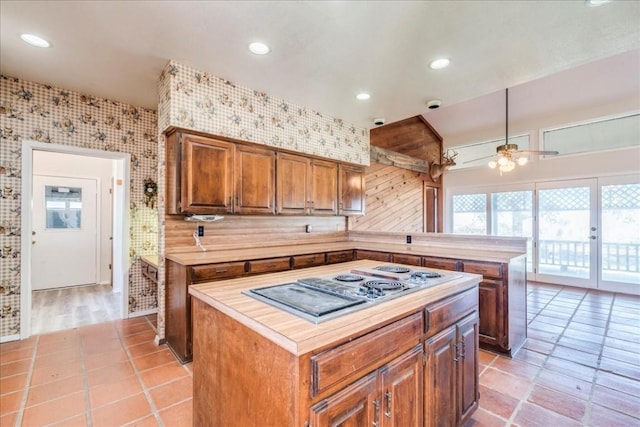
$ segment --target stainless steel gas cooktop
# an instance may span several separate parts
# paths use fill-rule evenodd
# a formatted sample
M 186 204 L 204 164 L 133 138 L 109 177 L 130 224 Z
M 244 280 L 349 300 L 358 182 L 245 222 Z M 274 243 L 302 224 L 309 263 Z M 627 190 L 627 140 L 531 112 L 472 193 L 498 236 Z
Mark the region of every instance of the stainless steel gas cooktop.
M 378 304 L 423 289 L 447 282 L 460 276 L 460 274 L 442 272 L 419 268 L 414 269 L 393 265 L 382 265 L 371 269 L 366 268 L 353 270 L 332 276 L 301 278 L 296 281 L 248 290 L 245 294 L 315 323 L 318 323 Z

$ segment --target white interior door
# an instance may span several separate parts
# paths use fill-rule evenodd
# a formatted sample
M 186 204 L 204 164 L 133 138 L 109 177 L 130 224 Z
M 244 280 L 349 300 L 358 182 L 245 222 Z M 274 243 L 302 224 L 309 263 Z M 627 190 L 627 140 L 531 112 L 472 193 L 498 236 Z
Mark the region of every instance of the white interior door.
M 69 178 L 39 175 L 33 175 L 32 244 L 31 273 L 33 290 L 97 283 L 97 181 L 93 179 Z

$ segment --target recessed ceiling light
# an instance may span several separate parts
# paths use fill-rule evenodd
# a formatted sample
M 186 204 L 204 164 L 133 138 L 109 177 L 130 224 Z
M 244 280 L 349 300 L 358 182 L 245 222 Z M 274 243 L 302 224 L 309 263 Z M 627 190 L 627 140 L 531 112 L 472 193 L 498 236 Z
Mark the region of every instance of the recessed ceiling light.
M 50 43 L 46 40 L 38 36 L 32 34 L 28 34 L 24 33 L 26 34 L 21 34 L 20 37 L 23 41 L 33 46 L 44 48 L 50 47 Z
M 450 64 L 450 60 L 446 58 L 440 58 L 435 60 L 430 63 L 430 68 L 433 69 L 441 69 L 446 67 Z
M 370 99 L 370 94 L 366 93 L 358 93 L 356 96 L 357 99 L 360 100 L 366 100 Z
M 264 55 L 269 53 L 270 52 L 270 48 L 266 44 L 259 42 L 254 42 L 250 44 L 249 45 L 249 50 L 253 53 L 259 55 Z
M 612 0 L 585 0 L 586 5 L 590 7 L 595 7 L 600 6 L 604 4 L 608 3 Z

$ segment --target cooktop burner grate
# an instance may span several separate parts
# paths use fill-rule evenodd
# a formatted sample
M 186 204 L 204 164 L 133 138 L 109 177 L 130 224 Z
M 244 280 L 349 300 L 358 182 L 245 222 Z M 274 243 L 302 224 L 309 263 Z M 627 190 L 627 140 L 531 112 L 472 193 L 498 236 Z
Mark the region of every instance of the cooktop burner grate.
M 344 282 L 356 282 L 364 280 L 365 279 L 361 276 L 349 274 L 344 274 L 334 277 L 334 280 L 336 280 Z
M 401 289 L 405 286 L 400 282 L 395 281 L 375 280 L 364 282 L 363 286 L 370 288 L 382 290 L 394 290 Z
M 410 269 L 404 267 L 390 266 L 379 266 L 374 268 L 376 269 L 376 270 L 395 273 L 407 273 L 411 271 Z
M 419 271 L 411 274 L 412 279 L 413 278 L 420 279 L 427 279 L 438 278 L 443 276 L 442 274 L 435 272 L 423 271 Z

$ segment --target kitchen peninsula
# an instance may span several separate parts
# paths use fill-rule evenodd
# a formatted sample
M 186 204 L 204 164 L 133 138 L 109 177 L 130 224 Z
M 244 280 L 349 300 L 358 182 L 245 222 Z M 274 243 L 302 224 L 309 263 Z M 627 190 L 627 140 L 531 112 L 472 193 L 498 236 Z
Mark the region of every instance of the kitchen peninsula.
M 200 284 L 188 288 L 192 297 L 194 374 L 194 425 L 229 426 L 323 426 L 352 422 L 356 425 L 423 426 L 439 422 L 445 425 L 461 425 L 478 406 L 478 284 L 483 277 L 475 274 L 457 273 L 448 281 L 357 311 L 316 324 L 241 293 L 250 289 L 289 282 L 312 276 L 327 276 L 380 266 L 380 261 L 362 260 L 357 261 Z

